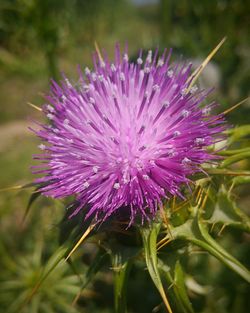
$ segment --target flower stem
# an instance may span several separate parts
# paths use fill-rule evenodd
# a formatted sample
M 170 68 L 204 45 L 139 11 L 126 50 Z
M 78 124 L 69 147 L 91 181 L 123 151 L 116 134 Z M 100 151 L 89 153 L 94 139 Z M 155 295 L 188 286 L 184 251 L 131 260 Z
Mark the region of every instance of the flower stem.
M 126 261 L 125 263 L 121 263 L 120 255 L 116 254 L 113 259 L 114 282 L 114 301 L 115 313 L 126 313 L 127 311 L 126 299 L 127 291 L 127 283 L 130 270 L 131 266 L 131 261 Z

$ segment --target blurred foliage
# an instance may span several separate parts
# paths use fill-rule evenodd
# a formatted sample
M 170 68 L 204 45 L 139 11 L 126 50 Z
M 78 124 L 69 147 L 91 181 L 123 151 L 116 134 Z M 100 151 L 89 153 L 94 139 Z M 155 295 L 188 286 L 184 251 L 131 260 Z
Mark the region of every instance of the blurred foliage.
M 36 296 L 32 297 L 33 292 L 38 285 L 41 279 L 48 269 L 55 256 L 52 256 L 47 262 L 45 266 L 43 265 L 42 254 L 42 246 L 39 241 L 34 247 L 35 249 L 31 255 L 20 256 L 13 261 L 7 251 L 1 251 L 5 253 L 6 265 L 9 271 L 4 274 L 3 277 L 4 281 L 0 283 L 1 293 L 0 297 L 1 307 L 4 312 L 15 313 L 20 311 L 30 313 L 39 312 L 43 313 L 58 312 L 76 313 L 77 311 L 71 304 L 73 298 L 79 289 L 79 278 L 74 273 L 70 274 L 69 269 L 66 263 L 60 263 L 51 273 L 41 286 Z M 11 305 L 9 299 L 12 299 Z M 31 298 L 30 302 L 27 300 Z
M 84 214 L 69 221 L 65 210 L 65 217 L 59 225 L 65 207 L 72 209 L 70 204 L 39 197 L 33 197 L 32 210 L 28 210 L 28 217 L 23 220 L 30 193 L 28 188 L 14 194 L 8 190 L 0 193 L 0 255 L 0 302 L 1 312 L 38 312 L 90 312 L 107 313 L 112 311 L 114 292 L 116 310 L 122 312 L 127 301 L 127 311 L 133 313 L 166 312 L 161 298 L 165 291 L 174 312 L 231 313 L 245 313 L 249 303 L 248 267 L 250 254 L 249 243 L 249 145 L 249 125 L 243 125 L 229 130 L 228 149 L 220 153 L 223 158 L 219 168 L 207 168 L 210 177 L 197 176 L 192 198 L 187 193 L 187 201 L 176 200 L 166 204 L 164 214 L 151 228 L 133 227 L 124 232 L 124 224 L 111 221 L 92 232 L 86 241 L 73 255 L 73 261 L 65 262 L 64 258 L 76 243 L 89 225 L 84 222 Z M 4 122 L 24 118 L 28 115 L 40 119 L 26 104 L 27 100 L 38 104 L 42 102 L 39 92 L 48 90 L 48 77 L 59 78 L 59 70 L 75 73 L 76 63 L 88 65 L 95 40 L 112 54 L 114 43 L 128 41 L 131 55 L 140 48 L 148 48 L 172 46 L 176 53 L 197 61 L 202 60 L 223 37 L 227 35 L 227 40 L 212 62 L 219 65 L 219 83 L 216 98 L 227 108 L 247 96 L 249 83 L 249 37 L 248 16 L 249 4 L 242 0 L 219 0 L 189 1 L 159 0 L 159 4 L 136 7 L 128 0 L 2 0 L 0 6 L 0 84 L 1 108 L 0 121 Z M 0 187 L 4 188 L 16 183 L 21 186 L 32 179 L 28 168 L 37 143 L 21 130 L 27 126 L 15 124 L 1 127 L 0 160 L 1 167 Z M 249 102 L 227 116 L 236 125 L 249 123 Z
M 210 51 L 213 46 L 225 36 L 228 38 L 220 53 L 215 58 L 219 65 L 222 72 L 221 84 L 222 102 L 228 107 L 228 98 L 233 102 L 248 96 L 249 92 L 250 77 L 249 72 L 249 39 L 250 34 L 248 25 L 249 17 L 247 13 L 250 8 L 249 3 L 243 0 L 212 0 L 204 1 L 194 0 L 190 1 L 182 0 L 177 1 L 171 0 L 160 0 L 160 17 L 161 41 L 164 45 L 178 48 L 179 51 L 187 56 L 200 57 L 205 57 L 204 52 Z M 243 117 L 243 114 L 249 112 L 249 107 L 234 113 L 234 122 L 238 122 L 243 121 L 249 123 L 248 117 Z
M 135 7 L 130 0 L 97 0 L 93 1 L 83 0 L 2 0 L 0 6 L 0 72 L 8 79 L 9 83 L 2 77 L 0 91 L 3 103 L 10 102 L 10 109 L 4 108 L 0 117 L 1 121 L 27 116 L 27 108 L 21 107 L 14 95 L 9 95 L 11 89 L 16 89 L 16 93 L 25 93 L 23 101 L 41 101 L 37 96 L 37 92 L 47 89 L 47 77 L 59 78 L 59 70 L 75 72 L 74 64 L 88 64 L 90 60 L 90 50 L 93 50 L 95 40 L 109 52 L 113 51 L 114 43 L 118 41 L 122 44 L 127 41 L 132 54 L 140 48 L 173 47 L 176 55 L 184 55 L 196 64 L 200 62 L 223 37 L 227 35 L 227 40 L 223 47 L 213 60 L 219 64 L 219 68 L 215 66 L 215 73 L 211 73 L 211 82 L 220 81 L 216 86 L 220 102 L 226 107 L 230 104 L 236 103 L 248 95 L 249 77 L 249 39 L 248 15 L 249 5 L 245 0 L 210 0 L 200 1 L 196 0 L 188 1 L 159 0 L 159 3 Z M 230 119 L 235 123 L 249 123 L 249 102 L 234 113 Z M 22 84 L 23 78 L 27 80 Z
M 0 44 L 4 47 L 13 52 L 22 55 L 26 53 L 32 53 L 38 49 L 42 51 L 46 59 L 49 72 L 49 75 L 55 79 L 59 79 L 58 58 L 59 51 L 62 47 L 62 43 L 65 38 L 71 43 L 71 36 L 77 39 L 76 33 L 79 33 L 79 29 L 83 29 L 82 33 L 90 37 L 91 41 L 96 35 L 97 31 L 100 26 L 98 22 L 100 12 L 107 23 L 107 27 L 110 32 L 114 29 L 117 17 L 114 10 L 122 3 L 122 0 L 107 0 L 103 1 L 99 0 L 92 1 L 84 0 L 64 0 L 60 1 L 56 0 L 3 0 L 1 5 Z

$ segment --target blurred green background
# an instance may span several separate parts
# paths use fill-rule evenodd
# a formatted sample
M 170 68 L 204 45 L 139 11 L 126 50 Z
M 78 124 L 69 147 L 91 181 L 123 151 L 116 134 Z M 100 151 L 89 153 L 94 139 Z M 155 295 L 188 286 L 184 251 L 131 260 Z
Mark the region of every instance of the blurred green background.
M 204 86 L 216 86 L 214 96 L 221 104 L 219 110 L 223 111 L 248 96 L 249 77 L 249 17 L 250 7 L 249 2 L 242 0 L 158 0 L 27 0 L 1 0 L 0 5 L 0 162 L 1 169 L 0 189 L 27 183 L 33 179 L 29 168 L 32 163 L 32 154 L 37 152 L 38 141 L 27 129 L 32 119 L 41 120 L 41 115 L 26 103 L 30 102 L 40 106 L 43 102 L 42 94 L 48 92 L 50 78 L 59 79 L 61 70 L 74 80 L 77 79 L 77 63 L 83 67 L 91 65 L 91 57 L 95 41 L 113 57 L 115 43 L 128 44 L 130 56 L 134 56 L 140 48 L 147 49 L 170 47 L 174 48 L 174 60 L 180 56 L 192 60 L 197 67 L 201 62 L 223 37 L 227 35 L 227 41 L 214 58 L 202 78 Z M 62 215 L 62 203 L 46 199 L 40 199 L 26 222 L 22 224 L 22 220 L 31 190 L 0 192 L 0 230 L 1 278 L 0 312 L 19 312 L 14 300 L 23 301 L 23 293 L 28 291 L 39 271 L 39 267 L 57 247 L 58 222 Z M 24 308 L 23 312 L 112 312 L 112 290 L 110 273 L 103 274 L 83 294 L 75 307 L 69 305 L 77 292 L 79 282 L 70 270 L 66 267 L 58 269 L 42 290 L 36 303 L 30 308 Z M 191 295 L 197 312 L 246 312 L 247 294 L 249 290 L 239 277 L 227 275 L 227 271 L 215 259 L 194 256 L 189 263 L 190 271 L 199 281 L 208 285 L 206 289 Z M 144 275 L 133 273 L 129 306 L 132 312 L 151 312 L 159 299 L 157 294 Z M 226 232 L 224 239 L 226 247 L 235 247 L 235 253 L 242 261 L 249 262 L 249 236 L 236 232 Z M 250 109 L 249 101 L 230 114 L 229 120 L 233 125 L 250 124 Z M 244 208 L 249 207 L 250 193 L 243 189 L 240 194 L 240 205 Z M 145 294 L 149 297 L 143 306 Z M 81 269 L 85 270 L 87 262 Z

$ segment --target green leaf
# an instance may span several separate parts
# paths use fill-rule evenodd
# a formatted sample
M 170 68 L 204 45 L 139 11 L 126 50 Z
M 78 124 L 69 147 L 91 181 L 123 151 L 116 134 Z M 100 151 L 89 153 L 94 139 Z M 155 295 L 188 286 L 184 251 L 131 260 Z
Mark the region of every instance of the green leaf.
M 20 292 L 16 298 L 12 300 L 11 304 L 10 305 L 7 310 L 7 313 L 12 313 L 21 312 L 22 307 L 23 309 L 23 304 L 25 300 L 27 297 L 27 290 Z
M 40 278 L 37 283 L 28 296 L 26 300 L 26 304 L 27 303 L 31 301 L 33 297 L 39 289 L 40 287 L 46 279 L 50 274 L 58 265 L 65 257 L 68 248 L 64 247 L 60 247 L 50 258 L 47 263 L 43 270 L 42 274 Z
M 171 228 L 171 234 L 174 239 L 183 239 L 188 241 L 200 247 L 208 252 L 214 256 L 228 267 L 239 275 L 244 279 L 250 283 L 250 272 L 236 259 L 232 256 L 211 237 L 208 232 L 205 223 L 201 220 L 200 216 L 196 215 L 193 219 L 189 219 L 183 224 L 177 227 Z M 195 208 L 194 211 L 198 211 Z
M 250 182 L 250 176 L 236 176 L 238 177 L 234 177 L 232 180 L 233 186 L 237 186 L 243 184 L 249 184 Z
M 175 291 L 179 296 L 183 306 L 185 310 L 183 313 L 186 312 L 192 313 L 194 312 L 186 290 L 184 273 L 182 269 L 181 265 L 179 261 L 177 261 L 175 267 L 175 274 L 174 278 L 175 282 L 174 287 Z
M 223 168 L 228 166 L 239 161 L 244 160 L 248 158 L 250 158 L 250 149 L 247 149 L 249 150 L 233 155 L 228 157 L 221 163 L 221 167 Z
M 113 272 L 114 272 L 114 305 L 116 313 L 126 313 L 127 286 L 129 273 L 132 265 L 134 261 L 138 256 L 141 252 L 141 247 L 136 246 L 124 245 L 122 242 L 120 236 L 120 241 L 115 240 L 112 238 L 107 241 L 105 248 L 106 252 L 109 254 L 111 259 Z M 124 238 L 127 239 L 127 236 Z
M 206 241 L 208 249 L 205 249 L 216 257 L 231 269 L 239 275 L 248 282 L 250 283 L 250 273 L 247 268 L 246 268 L 235 258 L 230 254 L 221 246 L 210 236 L 204 223 L 200 222 L 198 224 L 202 235 Z M 205 245 L 203 244 L 203 247 L 207 246 Z
M 159 292 L 166 307 L 169 312 L 170 313 L 172 313 L 172 311 L 165 293 L 158 268 L 157 247 L 157 237 L 161 227 L 161 224 L 154 224 L 150 227 L 144 227 L 140 229 L 141 231 L 143 242 L 145 257 L 147 267 L 152 280 L 154 283 Z
M 126 306 L 127 308 L 127 301 L 126 303 L 127 293 L 127 286 L 128 278 L 132 262 L 131 259 L 128 259 L 124 262 L 122 257 L 120 253 L 113 253 L 112 256 L 112 267 L 114 274 L 114 301 L 115 313 L 126 313 L 127 311 Z
M 173 288 L 169 289 L 170 295 L 173 300 L 174 305 L 175 305 L 178 312 L 187 313 L 194 313 L 191 302 L 188 297 L 185 285 L 184 279 L 184 275 L 182 271 L 181 266 L 178 260 L 179 256 L 176 251 L 171 251 L 171 258 L 174 257 L 175 261 L 170 263 L 170 255 L 167 259 L 163 261 L 159 259 L 158 262 L 158 266 L 162 273 L 164 273 L 164 276 L 167 282 Z
M 38 296 L 33 298 L 31 302 L 30 311 L 33 313 L 38 313 L 39 311 L 39 309 L 41 301 L 39 294 Z
M 235 155 L 240 153 L 249 152 L 250 150 L 250 148 L 242 148 L 238 149 L 233 149 L 218 151 L 220 152 L 216 153 L 222 156 L 230 156 Z
M 250 232 L 250 221 L 247 215 L 242 212 L 236 205 L 234 201 L 230 198 L 230 193 L 226 190 L 224 185 L 222 185 L 220 189 L 216 194 L 216 201 L 213 212 L 210 218 L 205 221 L 208 222 L 212 224 L 216 224 L 217 223 L 227 226 L 233 226 L 248 232 Z
M 32 204 L 41 196 L 41 192 L 38 191 L 40 187 L 38 188 L 36 188 L 31 195 L 28 202 L 23 218 L 23 221 L 25 221 L 25 218 L 26 220 L 28 214 L 30 211 Z
M 24 222 L 28 214 L 33 203 L 37 200 L 40 195 L 41 197 L 41 192 L 39 190 L 43 187 L 48 185 L 49 184 L 48 182 L 44 183 L 37 183 L 33 182 L 25 185 L 21 187 L 24 188 L 28 188 L 36 186 L 35 190 L 32 193 L 29 199 L 25 212 L 23 218 L 23 220 Z
M 236 127 L 227 131 L 227 133 L 231 135 L 229 139 L 229 142 L 232 143 L 242 138 L 250 135 L 250 125 L 244 125 L 242 126 Z
M 234 170 L 227 169 L 221 168 L 204 168 L 205 172 L 212 175 L 219 175 L 240 176 L 250 176 L 250 171 Z

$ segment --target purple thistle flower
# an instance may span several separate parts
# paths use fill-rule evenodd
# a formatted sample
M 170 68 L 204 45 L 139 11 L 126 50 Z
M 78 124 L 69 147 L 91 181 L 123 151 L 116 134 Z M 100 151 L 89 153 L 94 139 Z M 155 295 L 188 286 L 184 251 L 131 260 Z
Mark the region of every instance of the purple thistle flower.
M 209 92 L 193 87 L 188 89 L 191 72 L 191 65 L 169 64 L 171 50 L 167 55 L 165 50 L 162 56 L 158 57 L 157 50 L 153 55 L 150 50 L 144 62 L 141 51 L 136 63 L 129 62 L 127 52 L 122 57 L 118 45 L 115 52 L 115 62 L 111 64 L 107 57 L 101 61 L 96 53 L 93 58 L 94 70 L 85 69 L 85 75 L 80 71 L 78 82 L 74 87 L 66 77 L 60 86 L 53 80 L 50 95 L 45 98 L 49 103 L 42 109 L 50 121 L 50 125 L 42 125 L 40 130 L 34 132 L 44 141 L 39 146 L 43 153 L 33 157 L 43 162 L 34 173 L 43 173 L 43 177 L 35 181 L 40 184 L 42 193 L 55 198 L 60 198 L 75 195 L 79 204 L 73 216 L 88 204 L 87 217 L 94 215 L 97 220 L 104 220 L 124 206 L 130 215 L 130 224 L 134 222 L 136 216 L 140 216 L 142 221 L 155 215 L 164 198 L 168 199 L 174 195 L 181 196 L 180 187 L 184 184 L 189 184 L 189 176 L 201 170 L 201 164 L 216 158 L 214 154 L 207 152 L 207 147 L 223 139 L 222 132 L 225 128 L 223 116 L 209 115 L 215 104 L 202 105 Z

